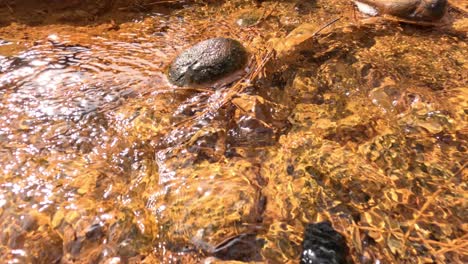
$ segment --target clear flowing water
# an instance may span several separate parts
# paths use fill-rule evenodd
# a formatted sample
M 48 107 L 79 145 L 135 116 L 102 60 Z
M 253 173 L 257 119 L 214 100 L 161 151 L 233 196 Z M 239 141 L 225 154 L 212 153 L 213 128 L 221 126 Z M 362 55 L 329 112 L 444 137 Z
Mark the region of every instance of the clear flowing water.
M 349 2 L 336 0 L 311 3 L 304 1 L 266 2 L 258 6 L 248 1 L 231 1 L 215 4 L 195 4 L 135 13 L 127 8 L 116 8 L 101 20 L 84 25 L 46 22 L 38 25 L 9 24 L 0 29 L 0 253 L 8 263 L 188 263 L 238 260 L 277 263 L 298 261 L 301 251 L 300 245 L 305 224 L 328 219 L 346 237 L 351 259 L 361 263 L 428 261 L 454 263 L 466 261 L 467 249 L 466 222 L 467 72 L 466 12 L 456 4 L 449 9 L 450 26 L 424 27 L 400 24 L 393 21 L 360 21 Z M 191 44 L 215 36 L 225 36 L 240 40 L 250 52 L 252 65 L 258 66 L 269 50 L 277 50 L 258 76 L 249 80 L 219 88 L 176 88 L 167 83 L 165 69 L 175 56 Z M 309 37 L 321 26 L 340 15 L 344 17 L 314 38 Z M 112 14 L 133 18 L 114 23 Z

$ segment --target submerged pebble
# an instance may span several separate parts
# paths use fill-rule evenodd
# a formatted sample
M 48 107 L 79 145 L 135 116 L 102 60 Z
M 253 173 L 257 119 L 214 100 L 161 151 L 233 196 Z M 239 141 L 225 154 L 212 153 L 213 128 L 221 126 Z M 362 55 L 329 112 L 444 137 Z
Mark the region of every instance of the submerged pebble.
M 171 63 L 168 74 L 168 78 L 171 83 L 178 86 L 200 85 L 217 81 L 242 69 L 247 61 L 247 53 L 244 47 L 236 40 L 225 38 L 213 38 L 198 43 L 182 53 Z
M 304 239 L 302 244 L 303 250 L 300 262 L 302 264 L 311 264 L 315 263 L 328 264 L 344 264 L 348 262 L 346 261 L 347 249 L 345 239 L 341 234 L 334 230 L 329 222 L 319 222 L 321 223 L 308 224 L 304 233 Z
M 422 21 L 426 22 L 439 20 L 444 16 L 447 4 L 447 0 L 360 0 L 354 1 L 359 11 L 370 16 L 384 15 L 384 14 L 402 18 L 405 19 L 417 21 Z
M 249 27 L 254 25 L 258 23 L 262 16 L 262 12 L 258 11 L 247 11 L 242 13 L 237 17 L 236 24 L 241 27 Z

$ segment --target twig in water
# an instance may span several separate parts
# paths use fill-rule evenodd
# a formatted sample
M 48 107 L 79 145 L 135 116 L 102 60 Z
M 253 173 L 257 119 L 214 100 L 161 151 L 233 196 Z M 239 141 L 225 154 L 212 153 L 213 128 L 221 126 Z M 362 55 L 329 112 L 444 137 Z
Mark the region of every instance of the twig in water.
M 266 11 L 265 11 L 257 22 L 250 26 L 248 27 L 254 27 L 258 25 L 262 22 L 266 20 L 267 18 L 271 16 L 271 15 L 275 10 L 278 5 L 278 2 L 276 2 L 268 14 L 266 14 Z
M 322 26 L 311 35 L 311 37 L 314 37 L 315 36 L 328 27 L 332 25 L 338 21 L 343 17 L 341 16 L 338 17 L 330 21 L 329 22 Z
M 410 223 L 404 237 L 404 240 L 407 241 L 411 233 L 414 228 L 414 226 L 425 211 L 432 203 L 434 203 L 437 197 L 442 191 L 442 189 L 439 189 L 430 196 L 418 212 L 418 213 Z
M 9 9 L 10 13 L 14 13 L 14 11 L 12 7 L 7 3 L 5 3 L 6 7 Z

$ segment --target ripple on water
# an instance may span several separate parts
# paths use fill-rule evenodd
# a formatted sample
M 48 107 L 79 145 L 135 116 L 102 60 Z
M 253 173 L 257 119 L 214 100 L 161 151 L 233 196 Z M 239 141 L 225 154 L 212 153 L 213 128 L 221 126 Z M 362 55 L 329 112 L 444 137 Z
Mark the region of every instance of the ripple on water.
M 147 44 L 110 41 L 103 39 L 95 39 L 87 45 L 75 45 L 65 38 L 55 36 L 46 42 L 39 43 L 14 56 L 0 57 L 0 161 L 2 165 L 2 178 L 0 186 L 0 217 L 4 234 L 11 234 L 2 240 L 9 248 L 21 248 L 26 250 L 7 251 L 0 245 L 0 251 L 19 261 L 31 260 L 31 254 L 48 246 L 57 249 L 62 248 L 62 243 L 72 251 L 80 249 L 82 245 L 99 245 L 103 235 L 96 236 L 93 228 L 98 220 L 110 228 L 119 229 L 113 219 L 101 220 L 98 216 L 108 211 L 96 211 L 86 194 L 106 197 L 116 202 L 115 189 L 126 189 L 114 179 L 120 170 L 111 168 L 99 169 L 108 166 L 101 161 L 107 157 L 102 154 L 100 162 L 94 162 L 79 153 L 91 153 L 94 148 L 114 146 L 118 154 L 109 158 L 115 164 L 124 166 L 128 163 L 137 171 L 143 165 L 138 165 L 139 154 L 132 150 L 118 152 L 121 147 L 114 137 L 110 137 L 108 122 L 114 111 L 129 100 L 157 88 L 148 86 L 147 80 L 152 77 L 154 84 L 160 80 L 159 70 L 160 66 L 152 62 L 155 48 Z M 39 245 L 33 242 L 24 243 L 28 232 L 21 229 L 24 209 L 37 217 L 41 226 L 52 220 L 56 229 L 63 237 L 50 237 L 49 244 Z M 125 231 L 119 230 L 128 245 L 119 245 L 131 254 L 135 254 L 135 242 L 141 235 L 139 229 L 147 224 L 142 220 L 138 227 L 132 227 L 124 221 L 119 224 Z M 84 235 L 78 234 L 81 245 L 69 243 L 69 224 L 83 227 Z M 44 255 L 42 260 L 52 262 L 63 253 L 50 250 L 50 258 Z M 41 242 L 46 234 L 56 231 L 48 231 L 34 238 Z M 18 224 L 10 224 L 5 218 L 17 220 Z M 55 216 L 61 214 L 65 220 L 61 221 Z M 103 200 L 101 208 L 109 208 Z

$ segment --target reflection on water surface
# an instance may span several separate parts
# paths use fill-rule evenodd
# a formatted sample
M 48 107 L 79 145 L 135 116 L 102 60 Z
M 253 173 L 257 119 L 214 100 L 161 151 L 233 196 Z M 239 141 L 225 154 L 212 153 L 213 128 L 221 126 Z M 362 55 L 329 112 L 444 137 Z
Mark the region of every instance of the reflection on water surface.
M 267 15 L 258 20 L 258 10 L 252 13 L 257 22 L 250 26 L 239 26 L 235 21 L 248 18 L 253 2 L 231 1 L 216 5 L 190 4 L 166 8 L 164 12 L 148 13 L 132 13 L 126 6 L 119 14 L 127 12 L 138 18 L 117 24 L 104 18 L 85 26 L 48 23 L 34 26 L 11 24 L 0 29 L 0 226 L 0 253 L 10 263 L 52 263 L 56 262 L 109 263 L 185 263 L 220 260 L 269 261 L 277 264 L 298 259 L 305 224 L 327 219 L 346 237 L 351 259 L 357 262 L 404 262 L 417 258 L 419 262 L 458 263 L 466 256 L 466 183 L 467 41 L 462 8 L 453 8 L 448 12 L 457 27 L 429 28 L 379 21 L 374 24 L 359 24 L 348 1 L 335 0 L 311 5 L 292 1 L 263 3 L 257 8 Z M 251 52 L 253 66 L 264 58 L 271 46 L 280 51 L 265 67 L 258 77 L 242 85 L 241 94 L 230 94 L 235 84 L 215 90 L 207 88 L 174 88 L 164 79 L 166 66 L 180 51 L 194 43 L 215 36 L 225 36 L 240 40 Z M 304 38 L 326 22 L 340 15 L 345 16 L 314 39 Z

